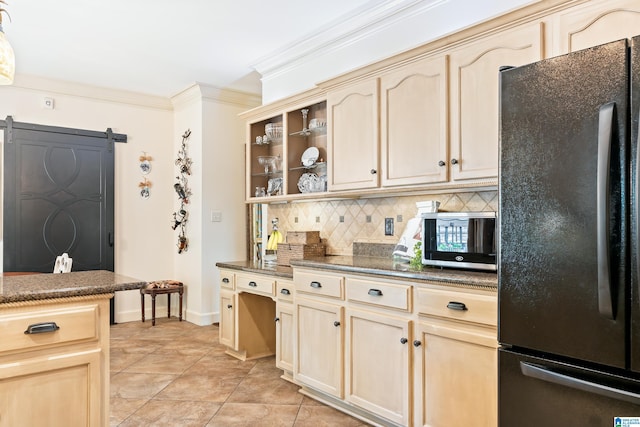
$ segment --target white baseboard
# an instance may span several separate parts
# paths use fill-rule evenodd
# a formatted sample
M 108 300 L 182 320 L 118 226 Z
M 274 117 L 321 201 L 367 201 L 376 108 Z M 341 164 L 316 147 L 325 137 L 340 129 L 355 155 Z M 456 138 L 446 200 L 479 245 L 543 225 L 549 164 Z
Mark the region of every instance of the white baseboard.
M 183 310 L 183 319 L 199 326 L 205 326 L 218 323 L 220 317 L 219 312 L 209 313 L 198 313 L 187 310 Z M 128 322 L 141 321 L 141 312 L 139 308 L 138 310 L 116 311 L 115 316 L 115 323 L 124 323 Z M 166 306 L 156 305 L 156 318 L 166 318 L 167 312 Z M 145 306 L 145 320 L 150 322 L 152 310 L 151 307 Z M 177 317 L 178 315 L 178 308 L 172 306 L 171 315 Z

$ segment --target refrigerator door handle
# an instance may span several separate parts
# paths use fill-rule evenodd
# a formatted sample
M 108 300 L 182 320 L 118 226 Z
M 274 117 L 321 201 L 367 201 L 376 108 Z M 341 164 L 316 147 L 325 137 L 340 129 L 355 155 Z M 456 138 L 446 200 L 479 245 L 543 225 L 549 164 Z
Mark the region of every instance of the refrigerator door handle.
M 629 402 L 637 405 L 640 404 L 640 394 L 635 393 L 620 389 L 615 388 L 574 377 L 549 370 L 543 366 L 521 361 L 520 366 L 522 374 L 529 377 L 552 383 L 571 388 L 599 395 L 618 400 Z
M 598 137 L 597 180 L 597 253 L 598 275 L 598 307 L 601 315 L 610 319 L 615 319 L 613 307 L 609 259 L 609 246 L 610 242 L 609 235 L 609 193 L 610 159 L 613 131 L 613 123 L 615 111 L 615 103 L 611 102 L 601 106 L 599 112 Z

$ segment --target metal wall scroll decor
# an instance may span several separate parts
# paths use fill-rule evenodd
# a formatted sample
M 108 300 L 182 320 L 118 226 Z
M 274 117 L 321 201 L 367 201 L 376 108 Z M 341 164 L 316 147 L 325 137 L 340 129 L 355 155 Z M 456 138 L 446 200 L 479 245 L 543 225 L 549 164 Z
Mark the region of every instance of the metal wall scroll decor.
M 189 202 L 189 198 L 191 195 L 191 191 L 188 186 L 188 177 L 191 173 L 192 160 L 188 157 L 186 143 L 191 133 L 188 128 L 182 136 L 182 141 L 175 164 L 178 168 L 178 176 L 176 176 L 177 182 L 173 185 L 180 201 L 180 207 L 178 211 L 173 213 L 173 221 L 172 230 L 179 229 L 178 241 L 177 245 L 179 254 L 188 250 L 188 240 L 186 236 L 186 226 L 188 219 L 188 212 L 185 207 Z
M 143 152 L 143 155 L 139 156 L 140 165 L 139 165 L 142 175 L 147 175 L 151 172 L 151 163 L 152 157 Z M 140 195 L 143 199 L 147 199 L 150 195 L 150 188 L 152 185 L 151 181 L 144 176 L 143 181 L 138 184 L 140 191 Z

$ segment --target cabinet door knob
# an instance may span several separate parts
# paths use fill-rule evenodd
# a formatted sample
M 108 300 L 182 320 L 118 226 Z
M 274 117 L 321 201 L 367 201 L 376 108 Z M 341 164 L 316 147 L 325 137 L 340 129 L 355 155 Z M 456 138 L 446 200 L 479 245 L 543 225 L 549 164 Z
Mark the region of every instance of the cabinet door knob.
M 377 170 L 375 169 L 371 169 L 370 172 L 373 176 L 374 175 L 377 173 Z
M 442 160 L 441 159 L 438 163 L 439 166 L 442 167 L 446 165 L 446 163 Z
M 228 307 L 226 308 L 231 309 L 232 307 L 232 305 L 230 304 L 226 306 Z
M 311 281 L 313 282 L 310 282 L 310 286 L 313 288 L 320 288 L 322 287 L 320 282 L 315 281 Z
M 252 281 L 251 281 L 247 284 L 251 287 L 257 287 L 257 286 L 256 282 Z
M 225 283 L 229 283 L 229 279 L 225 277 L 225 278 L 222 279 L 222 282 Z
M 408 341 L 408 339 L 404 337 L 403 336 L 400 340 L 401 345 L 402 344 L 406 344 Z
M 290 291 L 288 289 L 284 288 L 280 290 L 281 294 L 286 295 L 290 295 Z
M 413 343 L 414 347 L 417 347 L 421 346 L 421 341 L 417 340 L 414 340 Z
M 334 323 L 333 323 L 335 327 L 341 326 L 339 325 L 342 324 L 338 321 L 334 321 Z
M 279 320 L 279 317 L 275 317 L 274 320 L 274 322 L 279 322 L 280 318 Z
M 451 164 L 455 165 L 458 164 L 458 160 L 454 158 L 455 159 L 451 159 Z

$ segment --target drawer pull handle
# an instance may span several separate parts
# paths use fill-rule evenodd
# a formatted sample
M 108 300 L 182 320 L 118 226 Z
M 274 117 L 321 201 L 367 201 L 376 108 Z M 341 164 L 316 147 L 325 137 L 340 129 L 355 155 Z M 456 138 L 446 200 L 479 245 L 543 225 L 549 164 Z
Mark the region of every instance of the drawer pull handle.
M 54 332 L 61 328 L 54 322 L 44 322 L 42 323 L 33 324 L 28 326 L 27 330 L 24 331 L 24 334 L 36 334 Z
M 316 288 L 317 289 L 322 287 L 321 283 L 316 281 L 312 281 L 310 284 L 310 285 L 312 288 Z
M 408 341 L 408 339 L 404 337 L 403 336 L 400 340 L 401 345 L 402 344 L 406 344 Z
M 248 286 L 253 287 L 257 287 L 257 286 L 256 282 L 252 281 L 251 280 L 248 284 Z
M 421 341 L 417 340 L 414 340 L 413 343 L 414 347 L 418 347 L 421 346 L 422 342 L 421 344 Z
M 341 326 L 339 325 L 342 324 L 338 321 L 334 321 L 334 323 L 333 323 L 335 327 Z
M 223 284 L 224 283 L 228 283 L 230 282 L 228 278 L 227 279 L 226 277 L 222 279 Z
M 290 291 L 287 289 L 284 288 L 280 290 L 281 294 L 286 295 L 290 295 Z
M 464 303 L 452 301 L 447 304 L 447 308 L 454 310 L 462 311 L 466 311 L 467 309 L 466 305 Z
M 383 294 L 381 290 L 377 289 L 369 289 L 368 294 L 372 296 L 382 296 Z

